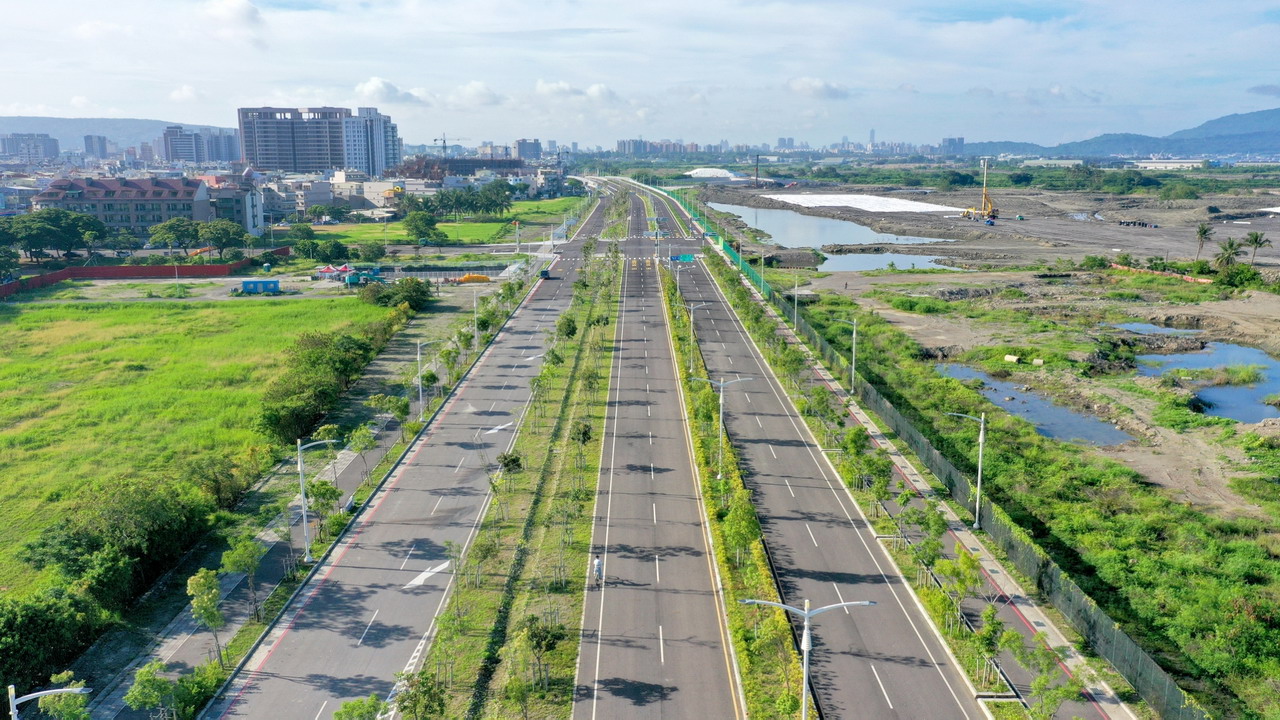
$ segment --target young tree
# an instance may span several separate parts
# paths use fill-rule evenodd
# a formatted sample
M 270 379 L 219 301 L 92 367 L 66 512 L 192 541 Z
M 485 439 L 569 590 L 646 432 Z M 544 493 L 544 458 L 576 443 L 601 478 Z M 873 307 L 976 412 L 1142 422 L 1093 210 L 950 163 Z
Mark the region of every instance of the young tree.
M 377 441 L 372 428 L 366 425 L 362 425 L 350 434 L 348 438 L 348 447 L 352 452 L 356 452 L 363 462 L 366 477 L 370 471 L 367 460 L 366 453 L 371 450 L 377 448 Z
M 222 650 L 218 633 L 225 623 L 225 619 L 218 605 L 220 597 L 220 585 L 216 572 L 204 567 L 189 578 L 187 584 L 187 593 L 191 599 L 192 613 L 197 622 L 210 630 L 214 636 L 216 652 L 219 664 L 223 664 Z
M 389 709 L 389 704 L 371 693 L 370 697 L 347 701 L 334 713 L 333 720 L 375 720 Z
M 445 234 L 437 228 L 437 220 L 431 213 L 423 211 L 414 211 L 407 214 L 401 224 L 406 236 L 416 244 L 441 240 L 446 238 Z
M 365 401 L 366 406 L 383 413 L 391 414 L 397 420 L 401 427 L 401 438 L 403 439 L 404 430 L 403 426 L 408 417 L 410 410 L 410 404 L 408 398 L 391 396 L 384 394 L 375 394 Z
M 176 684 L 172 681 L 159 676 L 166 670 L 165 664 L 159 659 L 146 664 L 135 671 L 134 682 L 124 697 L 125 704 L 133 710 L 147 710 L 172 706 Z
M 386 248 L 383 244 L 374 242 L 362 243 L 359 247 L 358 255 L 360 260 L 366 262 L 375 262 L 386 256 Z
M 266 548 L 251 535 L 245 534 L 231 539 L 230 548 L 222 554 L 222 572 L 231 573 L 245 573 L 251 597 L 252 613 L 255 619 L 259 617 L 260 610 L 256 590 L 256 573 L 266 552 Z
M 1219 244 L 1219 252 L 1215 254 L 1213 261 L 1214 266 L 1220 270 L 1225 270 L 1238 263 L 1238 258 L 1245 254 L 1245 249 L 1241 242 L 1233 238 L 1228 238 Z
M 183 249 L 185 254 L 187 249 L 199 240 L 199 226 L 195 221 L 179 217 L 175 217 L 161 223 L 151 226 L 149 232 L 153 243 L 162 245 L 171 249 Z
M 286 237 L 294 242 L 295 245 L 303 241 L 314 241 L 316 238 L 316 234 L 313 228 L 310 224 L 302 223 L 294 223 L 290 228 Z
M 57 720 L 90 720 L 91 716 L 87 708 L 88 696 L 84 694 L 74 694 L 66 693 L 47 696 L 38 699 L 38 706 L 41 712 Z M 66 688 L 84 688 L 86 683 L 82 680 L 74 681 L 74 672 L 69 670 L 50 676 L 50 684 L 62 686 Z
M 220 259 L 224 257 L 224 251 L 229 248 L 244 245 L 247 234 L 242 226 L 230 220 L 224 219 L 218 219 L 210 222 L 198 223 L 198 235 L 199 241 L 202 245 L 216 247 Z
M 554 650 L 561 641 L 567 637 L 567 629 L 564 624 L 547 622 L 537 615 L 530 614 L 521 622 L 521 629 L 523 637 L 539 666 L 545 667 L 544 657 Z M 549 671 L 543 675 L 543 688 L 546 689 L 549 682 Z
M 333 513 L 337 503 L 341 498 L 341 490 L 332 482 L 326 479 L 314 478 L 306 483 L 307 497 L 311 511 L 317 516 L 317 520 L 323 528 L 324 520 Z
M 1196 237 L 1198 245 L 1195 260 L 1198 261 L 1205 245 L 1213 236 L 1213 228 L 1207 223 L 1200 223 L 1197 228 L 1196 233 Z
M 564 314 L 558 320 L 556 326 L 558 336 L 565 339 L 572 339 L 577 333 L 577 323 L 572 314 Z
M 1245 238 L 1242 244 L 1246 247 L 1252 248 L 1252 252 L 1250 262 L 1250 267 L 1254 266 L 1256 259 L 1256 253 L 1259 249 L 1272 246 L 1272 241 L 1266 238 L 1264 233 L 1256 231 L 1250 231 Z
M 416 673 L 396 673 L 397 682 L 402 684 L 402 688 L 395 700 L 396 709 L 411 720 L 426 720 L 430 718 L 443 716 L 446 708 L 446 688 L 424 667 Z

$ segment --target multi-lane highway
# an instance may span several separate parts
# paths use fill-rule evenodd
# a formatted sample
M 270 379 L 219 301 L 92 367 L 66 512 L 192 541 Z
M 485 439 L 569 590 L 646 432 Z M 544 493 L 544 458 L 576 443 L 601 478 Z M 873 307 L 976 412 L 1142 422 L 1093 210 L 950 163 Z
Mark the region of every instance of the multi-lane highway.
M 542 328 L 551 327 L 570 303 L 582 242 L 562 246 L 563 256 L 506 325 L 393 476 L 357 520 L 357 524 L 286 611 L 285 616 L 206 717 L 283 718 L 320 718 L 329 716 L 346 700 L 375 694 L 385 698 L 392 690 L 395 672 L 414 669 L 434 633 L 434 620 L 454 580 L 444 543 L 468 546 L 489 501 L 488 472 L 498 453 L 508 448 L 530 397 L 529 381 L 541 368 Z M 600 206 L 580 227 L 577 238 L 599 233 L 604 221 Z
M 634 194 L 630 201 L 629 240 L 623 241 L 623 279 L 592 542 L 604 563 L 605 582 L 597 589 L 590 583 L 585 602 L 573 717 L 580 718 L 742 718 L 737 676 L 729 644 L 684 417 L 684 411 L 662 301 L 653 240 L 641 238 L 647 228 L 645 206 Z
M 752 492 L 785 603 L 800 606 L 806 598 L 816 606 L 869 599 L 877 605 L 832 611 L 813 620 L 812 686 L 824 718 L 979 718 L 986 717 L 911 592 L 899 576 L 821 450 L 705 268 L 699 264 L 680 272 L 680 288 L 688 303 L 710 303 L 695 313 L 696 334 L 711 378 L 753 378 L 731 386 L 724 400 L 727 430 L 741 454 L 745 479 Z M 674 222 L 664 224 L 663 231 L 679 232 Z M 669 215 L 680 211 L 671 203 L 665 203 Z

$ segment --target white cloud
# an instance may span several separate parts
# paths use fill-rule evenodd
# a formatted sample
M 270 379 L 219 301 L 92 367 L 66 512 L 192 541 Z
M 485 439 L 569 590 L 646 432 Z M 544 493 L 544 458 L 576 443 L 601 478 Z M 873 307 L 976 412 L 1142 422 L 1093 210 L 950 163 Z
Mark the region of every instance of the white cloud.
M 598 83 L 588 87 L 586 91 L 586 95 L 593 100 L 602 103 L 614 103 L 619 101 L 620 99 L 616 93 L 606 85 Z
M 200 95 L 194 87 L 188 84 L 183 84 L 170 92 L 168 96 L 171 101 L 178 102 L 189 102 L 195 100 Z
M 446 98 L 448 105 L 454 109 L 465 110 L 496 106 L 506 102 L 507 98 L 490 88 L 485 82 L 473 80 L 449 92 Z
M 389 81 L 380 77 L 374 76 L 355 86 L 355 91 L 362 102 L 377 103 L 392 103 L 413 104 L 425 102 L 423 98 L 411 91 L 403 91 Z
M 201 7 L 201 13 L 209 24 L 209 30 L 217 37 L 224 40 L 248 43 L 258 47 L 265 47 L 263 32 L 266 24 L 262 12 L 249 0 L 206 0 Z
M 794 93 L 803 96 L 823 100 L 843 99 L 849 97 L 849 91 L 844 86 L 814 77 L 796 77 L 787 81 L 787 88 Z
M 133 27 L 129 25 L 123 25 L 112 22 L 97 20 L 91 20 L 76 25 L 72 30 L 72 34 L 81 40 L 92 40 L 100 38 L 108 38 L 128 36 L 132 36 L 134 31 Z
M 87 97 L 78 95 L 71 98 L 69 102 L 72 107 L 78 110 L 85 110 L 93 107 L 95 105 Z
M 580 90 L 573 87 L 568 83 L 563 81 L 551 82 L 547 82 L 539 78 L 535 84 L 535 93 L 540 96 L 559 97 L 564 97 L 579 96 L 584 93 Z

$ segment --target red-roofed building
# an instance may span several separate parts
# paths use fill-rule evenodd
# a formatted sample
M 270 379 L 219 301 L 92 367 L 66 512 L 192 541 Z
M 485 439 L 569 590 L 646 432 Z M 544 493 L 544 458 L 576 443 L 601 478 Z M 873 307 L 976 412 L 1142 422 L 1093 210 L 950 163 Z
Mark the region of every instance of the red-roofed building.
M 185 178 L 171 179 L 153 178 L 129 179 L 59 178 L 31 199 L 34 210 L 54 208 L 83 213 L 96 217 L 112 231 L 123 230 L 135 235 L 145 235 L 151 226 L 175 217 L 204 221 L 213 219 L 209 190 L 205 182 Z

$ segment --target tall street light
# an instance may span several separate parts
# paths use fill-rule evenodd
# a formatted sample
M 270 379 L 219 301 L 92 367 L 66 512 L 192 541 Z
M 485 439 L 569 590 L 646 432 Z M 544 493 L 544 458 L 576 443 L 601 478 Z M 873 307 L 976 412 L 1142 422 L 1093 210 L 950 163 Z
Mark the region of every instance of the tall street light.
M 980 426 L 978 442 L 979 448 L 974 514 L 975 519 L 973 529 L 981 529 L 980 518 L 983 460 L 985 441 L 985 412 L 981 413 L 979 417 L 961 413 L 948 412 L 947 415 L 965 418 L 978 422 Z
M 20 697 L 16 696 L 16 690 L 14 685 L 8 685 L 8 695 L 9 709 L 11 720 L 19 720 L 18 705 L 40 697 L 58 694 L 88 694 L 93 691 L 89 688 L 85 687 L 75 688 L 63 688 L 40 691 L 26 695 Z
M 417 348 L 417 385 L 419 405 L 420 410 L 418 419 L 421 421 L 425 413 L 425 408 L 423 395 L 422 376 L 423 372 L 422 363 L 422 346 L 429 345 L 442 341 L 438 339 L 423 342 L 423 341 L 416 342 Z
M 719 406 L 719 430 L 727 436 L 727 432 L 724 425 L 724 408 L 725 388 L 735 383 L 749 381 L 753 380 L 753 378 L 739 378 L 727 381 L 723 379 L 717 381 L 706 378 L 692 378 L 693 380 L 707 382 L 720 389 Z M 718 471 L 717 480 L 723 477 L 723 458 L 724 440 L 722 437 L 719 442 L 718 463 Z
M 687 309 L 689 313 L 690 329 L 690 357 L 688 374 L 692 376 L 693 368 L 693 349 L 692 347 L 694 339 L 693 334 L 693 312 L 697 309 L 708 305 L 711 303 L 705 302 L 696 305 L 686 304 L 681 304 L 681 306 Z
M 811 619 L 818 615 L 831 610 L 852 606 L 872 606 L 877 604 L 873 601 L 858 601 L 844 602 L 825 606 L 810 610 L 810 601 L 805 599 L 803 609 L 779 603 L 753 599 L 741 599 L 739 603 L 753 605 L 765 605 L 779 608 L 803 618 L 803 631 L 801 645 L 803 656 L 803 681 L 802 686 L 804 695 L 809 693 L 809 662 L 811 646 Z M 808 704 L 802 695 L 801 701 L 802 709 L 802 720 L 808 720 Z
M 308 503 L 306 494 L 303 459 L 303 451 L 309 448 L 320 445 L 338 443 L 338 440 L 318 440 L 303 446 L 300 437 L 297 441 L 297 467 L 300 490 L 302 501 L 302 523 L 305 551 L 304 562 L 311 563 L 315 561 L 311 553 L 311 548 L 309 539 L 308 516 Z M 336 458 L 335 460 L 335 479 L 336 477 Z
M 836 318 L 835 322 L 852 326 L 851 355 L 851 367 L 849 393 L 853 397 L 856 378 L 856 360 L 857 338 L 857 319 L 850 321 Z

